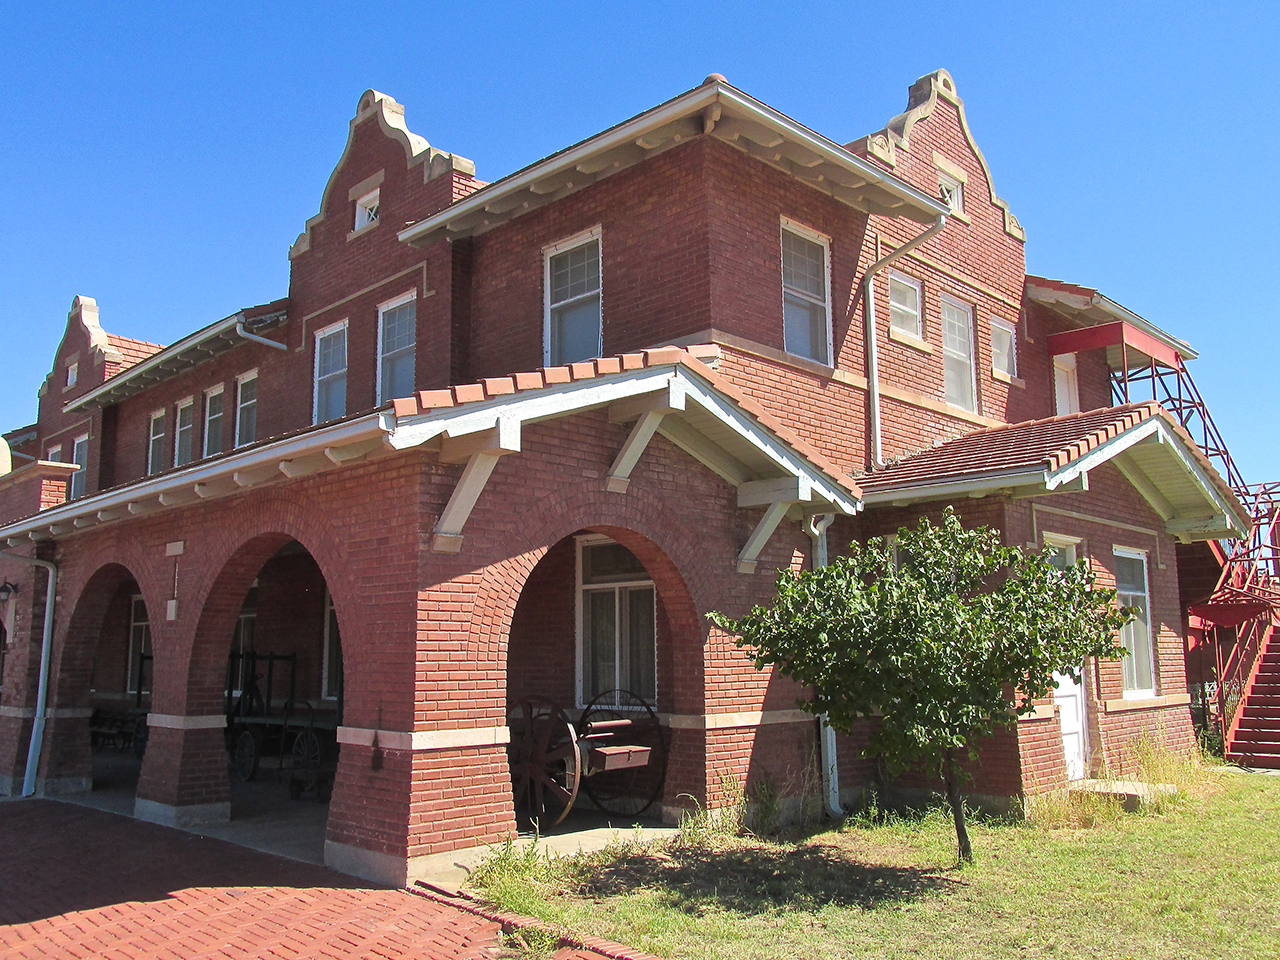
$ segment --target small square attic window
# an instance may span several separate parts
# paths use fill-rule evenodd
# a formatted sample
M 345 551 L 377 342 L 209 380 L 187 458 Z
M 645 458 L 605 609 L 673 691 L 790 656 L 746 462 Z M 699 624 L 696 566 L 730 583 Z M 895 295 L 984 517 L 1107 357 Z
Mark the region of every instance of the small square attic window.
M 78 378 L 78 362 L 73 362 L 66 365 L 66 373 L 65 388 L 70 388 L 76 385 Z
M 940 198 L 947 204 L 953 214 L 964 214 L 963 183 L 946 173 L 939 171 L 938 176 Z
M 355 218 L 354 229 L 358 230 L 376 222 L 379 218 L 380 191 L 376 189 L 356 200 Z

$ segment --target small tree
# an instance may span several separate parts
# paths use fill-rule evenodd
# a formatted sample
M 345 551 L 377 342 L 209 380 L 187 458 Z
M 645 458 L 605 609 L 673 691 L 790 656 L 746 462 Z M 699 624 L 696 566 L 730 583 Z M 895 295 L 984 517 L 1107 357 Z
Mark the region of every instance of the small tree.
M 1034 709 L 1032 701 L 1053 691 L 1055 671 L 1078 680 L 1086 657 L 1118 658 L 1124 654 L 1115 641 L 1116 633 L 1133 615 L 1115 607 L 1115 591 L 1098 588 L 1085 562 L 1060 570 L 1050 556 L 1002 546 L 997 533 L 985 527 L 966 531 L 949 507 L 938 526 L 923 518 L 916 529 L 902 529 L 893 545 L 877 538 L 820 570 L 778 573 L 778 598 L 768 607 L 757 606 L 739 620 L 715 611 L 708 616 L 720 627 L 739 636 L 738 646 L 751 647 L 757 670 L 772 664 L 810 689 L 811 697 L 798 705 L 846 734 L 862 719 L 878 715 L 864 754 L 880 756 L 891 774 L 924 761 L 942 775 L 955 824 L 961 862 L 972 862 L 961 791 L 961 751 L 974 755 L 976 741 Z

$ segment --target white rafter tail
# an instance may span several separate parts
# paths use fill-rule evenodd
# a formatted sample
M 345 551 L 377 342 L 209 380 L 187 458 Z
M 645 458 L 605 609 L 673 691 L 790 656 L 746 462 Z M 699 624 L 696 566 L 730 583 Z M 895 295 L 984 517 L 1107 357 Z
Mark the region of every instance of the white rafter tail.
M 675 377 L 671 377 L 659 389 L 632 397 L 610 404 L 608 410 L 609 421 L 616 423 L 629 422 L 651 412 L 670 413 L 685 410 L 687 392 L 683 383 Z
M 463 528 L 501 455 L 497 452 L 478 452 L 471 455 L 456 486 L 435 527 L 431 549 L 436 552 L 456 553 L 461 550 Z
M 753 507 L 778 503 L 792 504 L 812 501 L 812 487 L 807 478 L 796 476 L 785 477 L 750 481 L 738 485 L 737 491 L 739 508 Z
M 495 456 L 521 452 L 521 422 L 513 417 L 499 417 L 494 427 L 460 435 L 447 435 L 442 439 L 439 457 L 441 463 L 468 463 L 468 470 L 475 454 L 482 453 Z
M 605 483 L 606 491 L 616 493 L 626 493 L 629 487 L 630 475 L 667 413 L 661 409 L 654 409 L 645 413 L 636 422 L 623 446 L 608 471 Z
M 384 447 L 384 438 L 378 437 L 351 444 L 325 447 L 323 453 L 327 460 L 333 464 L 340 465 L 359 459 Z
M 737 569 L 740 574 L 754 574 L 758 557 L 762 550 L 789 510 L 791 503 L 784 501 L 772 503 L 766 510 L 738 556 Z

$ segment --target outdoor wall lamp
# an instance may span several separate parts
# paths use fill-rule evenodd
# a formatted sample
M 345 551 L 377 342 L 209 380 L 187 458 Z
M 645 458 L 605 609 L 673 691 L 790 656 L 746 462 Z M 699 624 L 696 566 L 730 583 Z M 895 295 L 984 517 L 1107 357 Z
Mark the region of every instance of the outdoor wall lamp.
M 6 580 L 0 584 L 0 603 L 7 602 L 13 594 L 18 593 L 18 585 Z

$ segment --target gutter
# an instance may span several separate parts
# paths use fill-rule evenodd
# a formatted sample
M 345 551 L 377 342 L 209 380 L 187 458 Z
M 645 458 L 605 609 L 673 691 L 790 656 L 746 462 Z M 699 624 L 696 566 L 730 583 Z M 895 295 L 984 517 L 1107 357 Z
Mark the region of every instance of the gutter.
M 246 340 L 265 345 L 280 350 L 285 351 L 289 350 L 287 344 L 276 341 L 248 332 L 244 325 L 245 322 L 243 313 L 237 315 L 239 318 L 235 325 L 235 330 L 238 336 Z
M 52 641 L 58 573 L 58 567 L 52 562 L 0 551 L 0 557 L 43 568 L 47 571 L 48 581 L 45 605 L 41 654 L 36 705 L 21 796 L 28 797 L 34 795 L 46 721 L 48 691 L 51 665 Z
M 877 273 L 902 256 L 943 230 L 947 221 L 947 214 L 939 214 L 934 225 L 874 263 L 869 267 L 862 280 L 864 300 L 864 335 L 867 357 L 867 371 L 872 441 L 872 470 L 884 468 L 878 369 L 878 353 L 875 310 L 874 278 Z
M 840 799 L 837 747 L 834 730 L 828 723 L 825 714 L 819 720 L 820 765 L 825 813 L 833 819 L 841 819 L 846 815 Z M 835 519 L 834 513 L 820 516 L 811 516 L 805 526 L 805 531 L 813 541 L 812 568 L 816 570 L 828 566 L 828 550 L 827 531 Z

